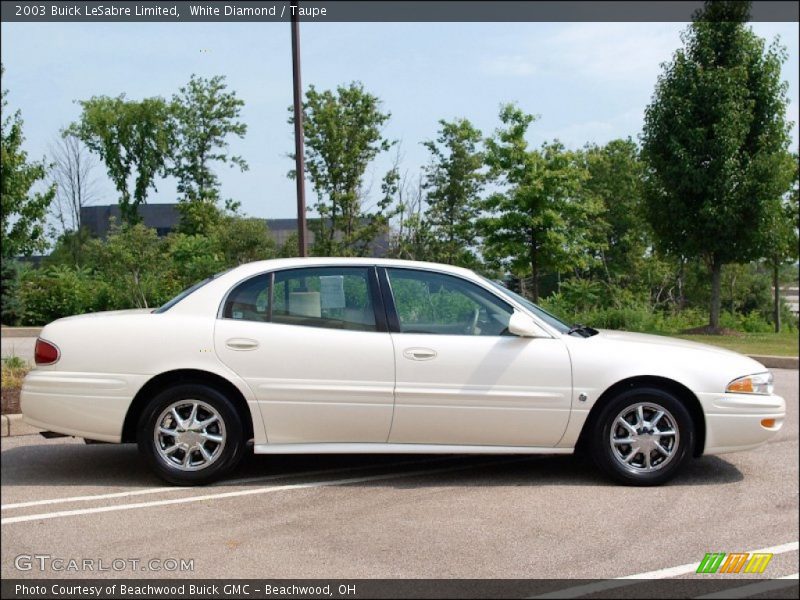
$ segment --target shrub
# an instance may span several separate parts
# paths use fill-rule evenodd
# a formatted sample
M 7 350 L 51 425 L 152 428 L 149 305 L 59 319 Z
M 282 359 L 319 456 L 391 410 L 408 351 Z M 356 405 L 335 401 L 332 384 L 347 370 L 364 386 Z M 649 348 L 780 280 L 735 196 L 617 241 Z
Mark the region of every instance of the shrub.
M 732 329 L 749 333 L 768 333 L 774 331 L 774 326 L 766 320 L 757 312 L 752 312 L 748 314 L 733 314 L 727 311 L 723 311 L 720 316 L 720 327 Z
M 167 239 L 169 264 L 173 272 L 173 278 L 178 288 L 183 289 L 224 269 L 223 256 L 212 239 L 199 235 L 190 235 L 179 233 L 170 235 Z
M 29 325 L 43 325 L 61 317 L 104 309 L 99 303 L 103 298 L 103 294 L 98 294 L 98 284 L 87 269 L 64 266 L 55 266 L 42 269 L 29 271 L 23 275 L 18 292 L 19 299 L 22 309 L 22 322 Z
M 2 358 L 2 377 L 0 383 L 4 389 L 17 388 L 21 387 L 22 381 L 27 373 L 30 371 L 30 367 L 25 360 L 17 356 L 11 356 Z

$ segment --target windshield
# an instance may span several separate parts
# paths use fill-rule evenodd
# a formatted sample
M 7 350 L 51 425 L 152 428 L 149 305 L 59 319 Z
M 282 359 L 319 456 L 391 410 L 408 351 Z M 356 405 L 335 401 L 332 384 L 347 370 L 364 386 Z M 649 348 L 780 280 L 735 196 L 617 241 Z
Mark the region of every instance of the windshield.
M 490 284 L 515 300 L 538 317 L 560 332 L 565 334 L 570 331 L 570 326 L 566 324 L 556 317 L 535 304 L 504 286 L 487 278 L 483 279 Z
M 228 271 L 227 270 L 211 276 L 187 288 L 158 308 L 152 311 L 153 313 L 158 314 L 163 313 L 167 311 L 182 300 L 208 283 Z

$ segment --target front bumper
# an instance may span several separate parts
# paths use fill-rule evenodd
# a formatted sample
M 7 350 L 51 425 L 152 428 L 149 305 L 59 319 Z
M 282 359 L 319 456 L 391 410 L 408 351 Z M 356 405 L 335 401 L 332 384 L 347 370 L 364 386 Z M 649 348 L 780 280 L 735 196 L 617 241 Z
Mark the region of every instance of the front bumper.
M 79 373 L 63 372 L 37 369 L 27 375 L 21 389 L 20 402 L 24 421 L 32 426 L 54 432 L 95 440 L 116 443 L 120 442 L 125 418 L 135 393 L 142 383 L 142 376 L 131 375 Z
M 706 423 L 706 434 L 704 454 L 719 454 L 756 448 L 772 439 L 781 429 L 786 416 L 786 403 L 782 397 L 774 395 L 736 394 L 700 394 L 699 398 L 704 410 Z M 767 419 L 774 419 L 774 425 L 766 426 L 761 422 Z

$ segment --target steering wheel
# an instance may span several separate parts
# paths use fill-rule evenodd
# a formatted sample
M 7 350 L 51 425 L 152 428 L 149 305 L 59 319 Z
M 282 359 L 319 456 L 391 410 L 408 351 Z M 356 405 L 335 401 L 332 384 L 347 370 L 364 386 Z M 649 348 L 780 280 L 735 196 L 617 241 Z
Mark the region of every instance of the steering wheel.
M 475 308 L 471 324 L 469 329 L 469 333 L 473 335 L 479 335 L 478 327 L 477 327 L 480 315 L 480 308 Z

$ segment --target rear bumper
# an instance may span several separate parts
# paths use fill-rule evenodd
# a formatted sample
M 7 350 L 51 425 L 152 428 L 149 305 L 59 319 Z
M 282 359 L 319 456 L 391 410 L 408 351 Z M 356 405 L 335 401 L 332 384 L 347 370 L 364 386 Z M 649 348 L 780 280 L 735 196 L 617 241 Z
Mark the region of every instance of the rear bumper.
M 120 443 L 125 417 L 135 394 L 141 383 L 142 376 L 109 374 L 74 373 L 54 371 L 34 370 L 26 377 L 21 390 L 20 403 L 25 422 L 36 427 L 59 433 L 101 441 Z
M 747 450 L 758 447 L 772 439 L 781 429 L 786 416 L 786 405 L 783 398 L 775 395 L 765 396 L 746 394 L 714 394 L 701 395 L 700 399 L 704 409 L 706 422 L 706 437 L 704 454 L 719 454 Z M 761 422 L 766 419 L 774 419 L 774 425 L 766 426 Z

